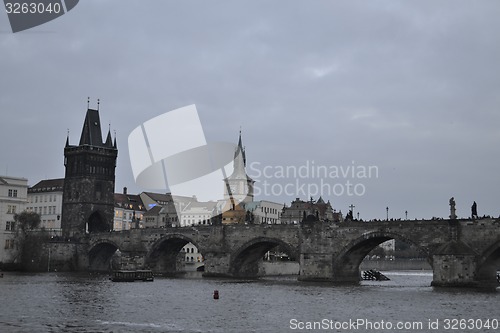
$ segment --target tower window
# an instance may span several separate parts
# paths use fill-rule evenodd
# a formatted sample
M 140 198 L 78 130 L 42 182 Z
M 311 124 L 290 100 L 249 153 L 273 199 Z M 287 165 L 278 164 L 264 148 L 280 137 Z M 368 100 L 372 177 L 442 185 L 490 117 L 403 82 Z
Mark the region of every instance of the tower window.
M 97 200 L 100 200 L 101 199 L 102 187 L 101 183 L 97 183 L 95 187 L 95 196 Z

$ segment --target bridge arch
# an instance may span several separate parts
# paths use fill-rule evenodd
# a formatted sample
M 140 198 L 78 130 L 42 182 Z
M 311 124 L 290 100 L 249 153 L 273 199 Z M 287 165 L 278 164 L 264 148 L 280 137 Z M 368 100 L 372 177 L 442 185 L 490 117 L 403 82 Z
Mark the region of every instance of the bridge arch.
M 486 287 L 490 286 L 497 287 L 498 285 L 496 278 L 497 271 L 500 269 L 500 241 L 496 241 L 496 242 L 489 246 L 479 257 L 477 261 L 476 276 L 475 278 L 480 285 Z
M 230 275 L 237 277 L 256 278 L 259 274 L 259 263 L 268 251 L 277 246 L 282 246 L 291 258 L 293 260 L 297 260 L 299 252 L 297 248 L 278 238 L 262 237 L 258 237 L 247 242 L 241 246 L 231 255 L 230 268 Z
M 170 234 L 163 237 L 156 241 L 152 246 L 150 250 L 147 254 L 145 264 L 148 269 L 152 269 L 154 272 L 172 275 L 178 273 L 181 261 L 179 255 L 182 249 L 186 244 L 191 243 L 198 248 L 199 252 L 203 253 L 197 241 L 190 237 L 180 234 L 174 233 L 176 234 Z
M 333 258 L 333 281 L 340 282 L 359 282 L 360 278 L 360 272 L 359 267 L 364 258 L 378 245 L 386 241 L 393 239 L 402 241 L 415 247 L 426 257 L 428 263 L 433 267 L 432 256 L 428 249 L 420 246 L 419 243 L 406 236 L 397 233 L 381 231 L 375 231 L 366 233 L 354 240 L 350 242 L 341 250 L 337 256 Z
M 114 242 L 110 240 L 97 240 L 91 247 L 88 253 L 89 271 L 108 271 L 112 268 L 111 265 L 111 260 L 113 256 L 120 247 Z

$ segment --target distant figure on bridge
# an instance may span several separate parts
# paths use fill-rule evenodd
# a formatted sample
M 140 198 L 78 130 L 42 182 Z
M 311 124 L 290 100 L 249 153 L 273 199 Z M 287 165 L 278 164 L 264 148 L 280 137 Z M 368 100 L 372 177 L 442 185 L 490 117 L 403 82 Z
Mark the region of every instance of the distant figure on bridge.
M 477 205 L 475 201 L 474 201 L 472 206 L 471 209 L 471 218 L 478 218 L 477 209 Z
M 449 201 L 450 209 L 450 219 L 455 219 L 457 218 L 455 208 L 455 201 L 453 196 Z

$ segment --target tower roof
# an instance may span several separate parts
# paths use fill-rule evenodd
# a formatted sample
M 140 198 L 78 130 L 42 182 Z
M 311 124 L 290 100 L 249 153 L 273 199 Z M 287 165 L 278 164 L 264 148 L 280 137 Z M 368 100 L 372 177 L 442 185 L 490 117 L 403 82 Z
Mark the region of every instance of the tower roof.
M 80 146 L 85 145 L 107 147 L 112 147 L 110 144 L 111 142 L 107 140 L 106 143 L 103 143 L 102 136 L 99 114 L 98 110 L 88 109 L 85 119 L 79 144 Z M 110 139 L 110 133 L 109 136 Z
M 240 129 L 239 136 L 238 145 L 235 151 L 234 156 L 235 161 L 240 153 L 243 163 L 243 167 L 246 167 L 246 155 L 245 150 L 242 144 L 241 131 Z
M 246 153 L 244 148 L 242 144 L 241 133 L 240 129 L 238 145 L 235 150 L 234 156 L 233 169 L 233 173 L 227 179 L 237 179 L 244 180 L 253 181 L 246 173 Z

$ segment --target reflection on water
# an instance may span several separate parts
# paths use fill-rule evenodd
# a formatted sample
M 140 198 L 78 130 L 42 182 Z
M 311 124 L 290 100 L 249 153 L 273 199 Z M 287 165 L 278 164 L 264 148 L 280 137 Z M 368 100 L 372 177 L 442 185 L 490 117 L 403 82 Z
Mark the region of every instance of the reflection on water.
M 290 331 L 290 320 L 309 321 L 320 321 L 324 319 L 339 321 L 362 318 L 373 320 L 396 321 L 423 321 L 450 318 L 480 319 L 499 318 L 497 306 L 500 300 L 500 293 L 458 289 L 435 289 L 430 287 L 432 272 L 409 272 L 383 272 L 392 280 L 388 281 L 363 281 L 357 286 L 336 286 L 331 284 L 298 282 L 295 277 L 266 278 L 256 281 L 201 278 L 200 274 L 192 273 L 184 278 L 156 278 L 154 282 L 111 283 L 106 275 L 60 273 L 26 274 L 7 273 L 0 283 L 2 301 L 0 305 L 0 332 L 286 332 Z M 215 289 L 220 291 L 220 300 L 214 300 L 212 296 Z

